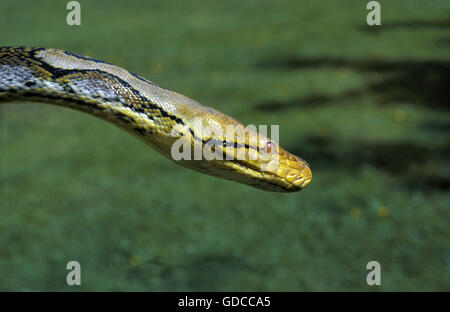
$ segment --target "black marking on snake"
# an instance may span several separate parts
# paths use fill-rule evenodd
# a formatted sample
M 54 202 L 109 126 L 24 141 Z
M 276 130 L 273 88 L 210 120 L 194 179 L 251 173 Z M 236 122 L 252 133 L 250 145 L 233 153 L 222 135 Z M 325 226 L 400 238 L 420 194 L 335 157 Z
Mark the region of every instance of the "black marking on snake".
M 101 63 L 110 65 L 114 65 L 110 63 L 105 61 L 100 60 L 87 56 L 80 55 L 80 54 L 68 51 L 64 51 L 63 50 L 64 54 L 68 55 L 81 59 L 91 61 L 97 63 Z
M 236 142 L 222 141 L 215 139 L 212 138 L 208 139 L 202 139 L 196 136 L 192 128 L 189 128 L 189 130 L 192 135 L 196 140 L 200 141 L 204 144 L 211 144 L 212 141 L 214 146 L 215 145 L 221 145 L 225 147 L 225 145 L 228 146 L 232 146 L 237 149 L 237 148 L 241 148 L 244 147 L 247 149 L 253 149 L 258 151 L 258 147 L 254 146 L 250 146 L 249 144 L 245 143 L 246 144 L 241 144 Z
M 124 115 L 118 112 L 115 112 L 113 113 L 115 117 L 124 121 L 127 123 L 128 123 L 132 124 L 132 120 L 131 122 L 130 117 Z
M 75 99 L 69 97 L 57 96 L 59 95 L 42 94 L 31 92 L 26 92 L 21 94 L 22 97 L 27 98 L 35 98 L 56 100 L 56 101 L 60 100 L 66 102 L 70 102 L 78 104 L 81 106 L 89 106 L 94 108 L 98 110 L 107 110 L 107 108 L 103 108 L 99 107 L 95 104 L 85 102 L 81 100 Z M 129 116 L 121 114 L 120 112 L 113 112 L 113 114 L 116 118 L 121 120 L 127 123 L 132 124 L 132 121 L 131 121 Z M 133 129 L 138 131 L 142 134 L 144 134 L 144 130 L 137 130 L 140 129 L 136 127 L 136 128 Z
M 24 52 L 28 53 L 29 52 L 24 50 L 37 50 L 35 49 L 24 46 L 7 46 L 5 47 L 1 47 L 0 50 L 1 53 L 7 53 L 12 54 L 10 53 L 16 54 L 17 51 Z
M 54 67 L 37 57 L 36 56 L 36 52 L 43 49 L 37 49 L 32 51 L 31 57 L 36 60 L 40 62 L 41 67 L 43 68 L 52 75 L 54 79 L 62 78 L 63 77 L 75 73 L 80 73 L 85 74 L 91 72 L 96 72 L 106 76 L 112 79 L 116 79 L 120 83 L 127 89 L 129 90 L 137 97 L 147 104 L 149 109 L 154 109 L 160 112 L 161 116 L 168 118 L 172 120 L 181 125 L 185 125 L 182 119 L 168 113 L 163 109 L 159 106 L 152 102 L 147 98 L 143 96 L 140 92 L 134 88 L 127 82 L 115 75 L 109 73 L 102 70 L 94 69 L 69 69 L 62 69 Z M 136 111 L 136 108 L 129 106 L 132 110 Z M 147 82 L 146 80 L 143 81 Z
M 249 144 L 243 144 L 236 142 L 230 142 L 225 140 L 223 141 L 211 138 L 212 139 L 207 140 L 207 142 L 211 142 L 215 145 L 220 145 L 224 147 L 232 146 L 237 149 L 245 147 L 247 149 L 253 149 L 257 150 L 257 147 L 248 145 Z
M 70 85 L 65 84 L 64 87 L 64 88 L 68 93 L 72 94 L 76 94 L 76 93 Z
M 136 127 L 137 128 L 132 129 L 138 132 L 142 135 L 146 134 L 145 133 L 144 129 Z
M 97 63 L 101 63 L 109 65 L 115 66 L 115 65 L 105 61 L 97 59 L 87 56 L 80 55 L 80 54 L 68 51 L 64 51 L 63 50 L 64 54 L 68 55 L 81 59 L 91 61 Z M 164 89 L 166 89 L 162 87 L 151 81 L 145 79 L 134 73 L 130 71 L 126 70 L 129 74 L 138 79 L 142 81 L 150 84 L 160 88 Z
M 150 84 L 159 88 L 167 90 L 169 90 L 153 82 L 141 77 L 138 75 L 132 72 L 128 71 L 127 71 L 129 74 L 138 79 L 142 81 Z

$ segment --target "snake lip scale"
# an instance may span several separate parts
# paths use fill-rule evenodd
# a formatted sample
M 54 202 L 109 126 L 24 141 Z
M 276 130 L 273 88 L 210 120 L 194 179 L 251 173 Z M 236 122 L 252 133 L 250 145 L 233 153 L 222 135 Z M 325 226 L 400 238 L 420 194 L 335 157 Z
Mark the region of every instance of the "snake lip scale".
M 283 192 L 295 192 L 301 190 L 311 182 L 312 174 L 308 164 L 303 159 L 286 151 L 276 142 L 257 132 L 247 128 L 237 120 L 210 107 L 204 106 L 185 96 L 169 90 L 124 69 L 104 61 L 64 50 L 15 46 L 0 48 L 0 103 L 17 102 L 43 102 L 81 111 L 110 122 L 135 136 L 168 158 L 178 164 L 203 173 L 241 183 L 266 191 Z M 204 144 L 209 141 L 217 142 L 215 149 L 223 155 L 235 155 L 242 150 L 246 156 L 242 159 L 176 160 L 172 157 L 172 147 L 177 140 L 181 140 L 192 147 L 196 141 Z M 221 129 L 223 134 L 228 126 L 245 129 L 244 135 L 237 135 L 230 139 L 219 134 L 196 132 L 195 121 L 201 119 L 202 127 Z

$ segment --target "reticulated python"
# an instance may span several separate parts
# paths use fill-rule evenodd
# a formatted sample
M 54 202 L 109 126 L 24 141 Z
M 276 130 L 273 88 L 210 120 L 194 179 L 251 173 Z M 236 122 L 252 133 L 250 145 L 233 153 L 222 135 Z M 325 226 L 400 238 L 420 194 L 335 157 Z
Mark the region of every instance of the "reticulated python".
M 311 171 L 305 161 L 298 157 L 289 153 L 265 136 L 245 128 L 244 135 L 225 136 L 227 126 L 244 127 L 241 123 L 230 117 L 211 108 L 203 106 L 191 99 L 175 92 L 167 90 L 126 70 L 103 61 L 61 50 L 40 48 L 18 47 L 0 47 L 0 103 L 15 101 L 45 102 L 82 111 L 109 121 L 133 134 L 173 161 L 171 152 L 174 142 L 181 138 L 191 145 L 215 142 L 212 151 L 223 155 L 222 159 L 180 160 L 176 163 L 203 173 L 246 184 L 267 191 L 292 192 L 300 190 L 311 182 Z M 194 123 L 201 119 L 202 126 L 223 129 L 223 135 L 199 131 Z M 236 157 L 237 153 L 244 157 Z

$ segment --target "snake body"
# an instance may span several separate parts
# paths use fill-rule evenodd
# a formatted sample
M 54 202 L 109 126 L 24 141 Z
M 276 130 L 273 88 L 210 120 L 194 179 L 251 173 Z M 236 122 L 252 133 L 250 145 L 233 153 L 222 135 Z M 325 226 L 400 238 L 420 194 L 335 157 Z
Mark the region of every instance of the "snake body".
M 292 192 L 300 190 L 311 181 L 311 171 L 307 163 L 299 157 L 289 153 L 268 138 L 245 128 L 240 122 L 212 108 L 204 106 L 185 96 L 161 87 L 126 70 L 103 61 L 66 51 L 54 49 L 23 47 L 0 47 L 0 103 L 19 101 L 32 102 L 44 102 L 78 110 L 109 121 L 134 135 L 176 163 L 203 173 L 246 184 L 267 191 Z M 180 138 L 192 146 L 199 143 L 202 147 L 208 142 L 220 142 L 212 147 L 215 152 L 227 156 L 235 156 L 242 151 L 245 157 L 235 158 L 190 160 L 188 159 L 174 160 L 171 153 L 174 143 Z M 244 127 L 244 135 L 230 137 L 211 133 L 202 133 L 194 123 L 201 119 L 201 126 L 223 129 L 224 133 L 226 126 Z

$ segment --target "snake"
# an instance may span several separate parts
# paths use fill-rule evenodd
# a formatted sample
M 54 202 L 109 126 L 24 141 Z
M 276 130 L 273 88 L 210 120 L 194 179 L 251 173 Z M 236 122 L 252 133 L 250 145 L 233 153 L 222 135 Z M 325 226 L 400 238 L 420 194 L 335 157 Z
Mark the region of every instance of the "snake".
M 160 86 L 127 70 L 104 61 L 65 50 L 19 46 L 0 47 L 0 103 L 19 102 L 34 102 L 51 104 L 80 111 L 108 121 L 133 135 L 175 163 L 202 173 L 240 183 L 265 191 L 280 192 L 295 192 L 302 189 L 312 181 L 312 175 L 310 167 L 306 161 L 282 148 L 277 141 L 260 132 L 213 108 L 202 105 L 188 97 Z M 210 155 L 223 157 L 191 157 L 196 148 L 206 151 L 210 151 Z M 174 145 L 180 146 L 184 157 L 174 157 Z M 244 131 L 224 135 L 230 126 Z M 214 131 L 201 131 L 209 127 Z

